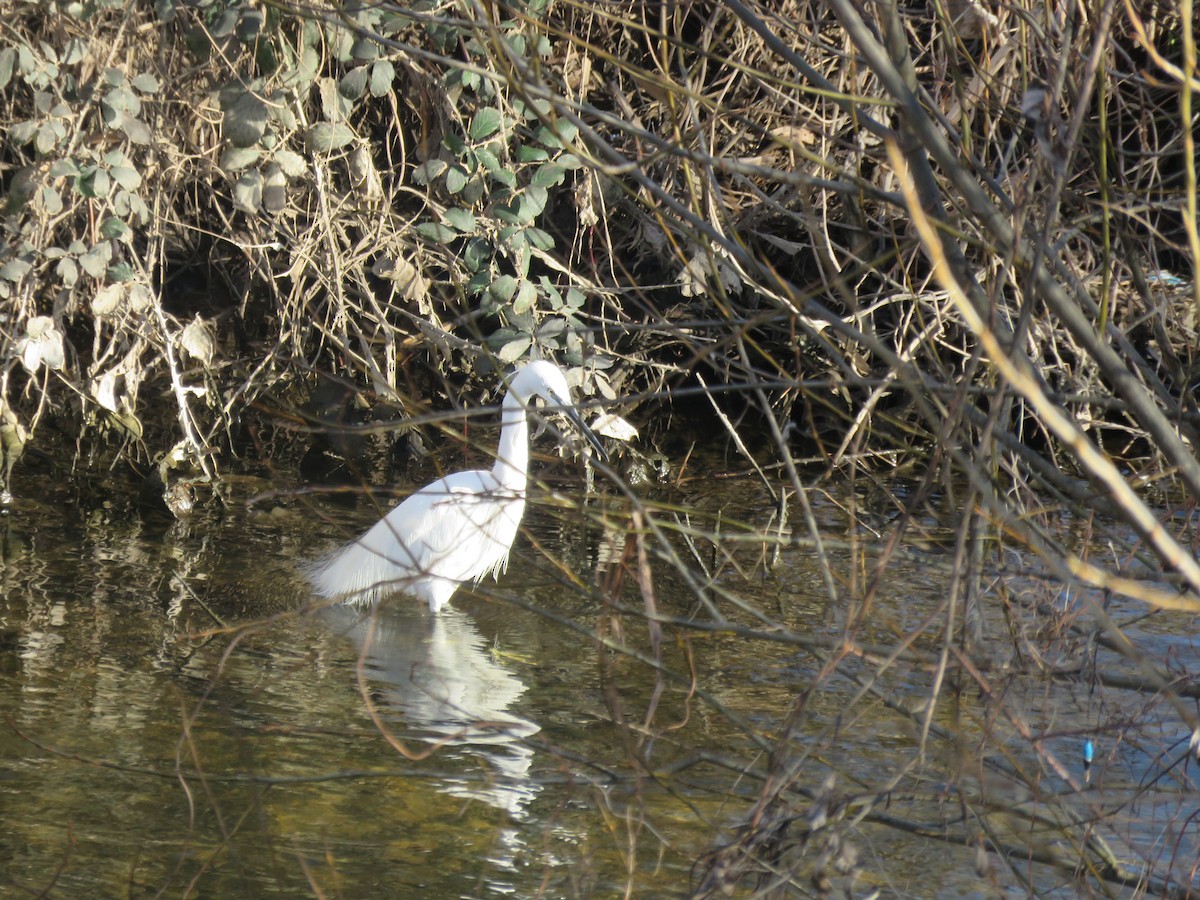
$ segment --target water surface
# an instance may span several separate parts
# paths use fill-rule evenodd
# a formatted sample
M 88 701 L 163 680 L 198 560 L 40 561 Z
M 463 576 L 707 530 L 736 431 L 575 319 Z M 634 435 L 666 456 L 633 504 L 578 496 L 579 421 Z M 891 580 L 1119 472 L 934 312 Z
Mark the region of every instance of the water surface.
M 824 878 L 859 895 L 963 897 L 1077 890 L 1071 865 L 1041 863 L 1029 848 L 1075 859 L 1089 834 L 1104 832 L 1121 858 L 1185 880 L 1194 851 L 1184 812 L 1196 797 L 1181 720 L 1155 695 L 1112 688 L 1094 674 L 1137 667 L 1097 643 L 1079 597 L 1037 615 L 1036 594 L 1055 595 L 1031 570 L 1006 579 L 983 610 L 984 646 L 972 651 L 990 688 L 934 668 L 949 576 L 949 550 L 922 542 L 897 556 L 868 609 L 851 602 L 869 570 L 873 537 L 856 549 L 846 498 L 811 495 L 840 596 L 827 596 L 817 550 L 799 528 L 779 551 L 769 538 L 773 507 L 755 478 L 694 469 L 697 477 L 640 511 L 666 534 L 664 544 L 643 526 L 641 562 L 627 498 L 538 494 L 506 575 L 459 594 L 440 617 L 401 597 L 368 612 L 341 607 L 298 614 L 309 599 L 294 565 L 373 521 L 374 507 L 285 492 L 250 504 L 268 485 L 244 481 L 227 507 L 176 525 L 114 502 L 81 509 L 49 484 L 40 500 L 18 499 L 3 518 L 3 598 L 0 602 L 0 811 L 4 885 L 56 896 L 680 896 L 725 885 L 803 896 Z M 1136 603 L 1109 604 L 1145 652 L 1187 671 L 1196 649 L 1184 616 L 1134 622 Z M 1081 662 L 1078 678 L 1048 677 L 1018 662 L 1022 645 Z M 855 616 L 854 638 L 880 651 L 837 650 Z M 1098 757 L 1085 782 L 1081 746 L 1091 737 Z M 668 621 L 655 630 L 638 613 L 650 605 Z M 718 608 L 731 627 L 710 628 L 708 609 Z

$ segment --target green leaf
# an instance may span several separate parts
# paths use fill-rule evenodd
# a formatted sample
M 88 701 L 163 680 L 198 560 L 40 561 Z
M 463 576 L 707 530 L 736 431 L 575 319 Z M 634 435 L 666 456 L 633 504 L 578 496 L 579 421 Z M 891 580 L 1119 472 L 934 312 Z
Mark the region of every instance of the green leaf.
M 55 268 L 55 272 L 66 287 L 71 288 L 77 283 L 79 275 L 79 271 L 77 263 L 70 257 L 65 257 L 60 259 Z
M 346 63 L 351 61 L 355 37 L 338 23 L 326 21 L 324 25 L 327 43 L 335 59 L 342 63 Z
M 520 329 L 505 326 L 498 328 L 486 337 L 485 341 L 487 345 L 493 352 L 497 351 L 506 344 L 523 336 L 528 336 L 529 333 Z
M 15 68 L 16 52 L 13 47 L 5 47 L 0 50 L 0 90 L 6 87 L 11 79 Z
M 562 166 L 552 163 L 548 163 L 536 170 L 531 180 L 531 184 L 547 188 L 561 184 L 565 178 L 565 171 Z
M 549 342 L 560 336 L 567 329 L 567 323 L 563 318 L 557 317 L 553 317 L 546 320 L 538 329 L 537 334 L 539 341 Z
M 122 219 L 127 219 L 131 212 L 131 204 L 130 200 L 133 195 L 129 192 L 123 189 L 118 189 L 113 193 L 111 206 L 113 214 Z
M 102 221 L 99 228 L 100 234 L 105 238 L 122 240 L 126 239 L 131 235 L 131 231 L 126 223 L 120 219 L 114 216 L 109 216 Z
M 269 105 L 269 114 L 270 120 L 276 123 L 284 132 L 293 132 L 299 129 L 299 121 L 291 106 L 287 92 L 282 90 L 272 92 Z
M 523 335 L 505 344 L 497 351 L 496 355 L 499 360 L 507 364 L 511 364 L 522 358 L 528 350 L 532 344 L 532 339 L 527 335 Z
M 295 90 L 297 94 L 304 94 L 316 79 L 321 67 L 321 57 L 317 50 L 312 45 L 305 45 L 302 50 L 299 61 L 282 76 L 281 83 L 283 87 Z
M 371 65 L 370 84 L 370 93 L 375 98 L 386 96 L 391 89 L 395 78 L 395 67 L 389 60 L 380 60 Z
M 261 174 L 254 169 L 243 173 L 234 187 L 234 206 L 248 213 L 254 214 L 258 212 L 262 204 L 263 182 Z
M 468 242 L 463 254 L 463 261 L 470 272 L 478 272 L 491 259 L 493 252 L 491 245 L 485 240 L 481 238 L 474 238 Z
M 143 73 L 134 77 L 131 81 L 131 85 L 139 91 L 146 94 L 152 94 L 157 93 L 160 88 L 159 82 L 154 75 L 147 73 Z
M 566 348 L 563 354 L 563 359 L 568 365 L 575 366 L 580 366 L 584 363 L 583 344 L 577 333 L 571 331 L 566 334 Z M 594 361 L 592 365 L 597 365 Z
M 142 179 L 140 175 L 135 169 L 125 166 L 115 166 L 109 170 L 114 181 L 124 189 L 130 191 L 134 191 L 141 185 Z
M 467 148 L 460 156 L 458 163 L 469 175 L 473 175 L 480 170 L 480 166 L 476 154 L 472 148 Z
M 426 222 L 417 225 L 416 230 L 419 235 L 433 242 L 440 243 L 448 243 L 454 240 L 458 237 L 458 233 L 451 228 L 441 223 Z
M 412 178 L 417 184 L 428 185 L 448 168 L 448 164 L 444 160 L 437 158 L 433 158 L 413 168 Z
M 52 123 L 46 122 L 39 128 L 34 142 L 35 150 L 42 156 L 48 156 L 54 149 L 58 141 L 58 137 Z
M 67 42 L 63 52 L 60 58 L 60 63 L 68 66 L 75 65 L 84 60 L 90 53 L 90 48 L 87 42 L 79 38 L 71 38 Z
M 148 127 L 139 119 L 127 114 L 122 114 L 119 123 L 120 128 L 131 142 L 140 145 L 149 145 L 152 141 L 152 136 Z
M 475 177 L 470 179 L 459 196 L 463 203 L 467 205 L 472 205 L 478 203 L 483 198 L 486 188 L 482 177 Z
M 447 189 L 451 194 L 455 194 L 459 192 L 466 186 L 468 179 L 467 173 L 460 167 L 456 165 L 450 167 L 446 174 L 446 185 Z
M 559 119 L 553 123 L 552 128 L 557 135 L 560 141 L 564 144 L 568 144 L 573 143 L 578 134 L 578 127 L 573 123 L 565 119 Z
M 526 312 L 533 308 L 537 297 L 537 292 L 535 286 L 530 282 L 526 280 L 522 280 L 513 303 L 513 312 L 518 315 Z
M 135 274 L 131 265 L 125 262 L 121 262 L 108 267 L 107 272 L 107 277 L 110 282 L 124 283 L 133 279 Z
M 507 275 L 502 275 L 495 279 L 489 287 L 488 291 L 491 297 L 497 301 L 503 303 L 509 302 L 515 293 L 518 285 L 515 276 Z
M 549 155 L 548 151 L 542 148 L 529 145 L 522 145 L 517 148 L 516 157 L 519 162 L 539 162 L 549 160 Z
M 562 149 L 566 145 L 573 141 L 578 132 L 578 128 L 568 121 L 560 119 L 551 125 L 538 128 L 536 132 L 536 139 L 544 146 L 554 150 Z
M 33 269 L 32 265 L 28 262 L 19 258 L 13 258 L 0 265 L 0 279 L 14 283 L 18 282 Z
M 366 37 L 359 37 L 352 45 L 350 52 L 352 58 L 361 62 L 368 63 L 376 59 L 380 53 L 380 48 L 377 42 Z
M 534 248 L 543 251 L 548 251 L 553 249 L 555 245 L 553 237 L 547 232 L 539 228 L 531 226 L 526 231 L 529 242 Z
M 324 112 L 324 119 L 329 122 L 346 122 L 353 103 L 340 93 L 338 83 L 332 78 L 327 77 L 319 79 L 318 86 L 321 102 L 321 107 Z
M 128 196 L 131 215 L 136 216 L 138 223 L 142 225 L 147 224 L 150 218 L 150 212 L 149 208 L 143 199 L 137 193 L 129 193 Z
M 555 311 L 560 310 L 563 306 L 563 299 L 561 294 L 547 276 L 541 275 L 539 278 L 539 283 L 542 291 L 548 299 L 550 308 Z
M 235 8 L 226 8 L 212 21 L 209 27 L 213 37 L 218 38 L 223 38 L 233 34 L 240 18 L 239 11 Z
M 263 205 L 270 213 L 277 213 L 283 210 L 286 204 L 287 194 L 287 178 L 281 167 L 273 162 L 267 165 L 263 171 Z
M 77 177 L 80 173 L 79 166 L 74 160 L 66 159 L 58 159 L 51 163 L 49 171 L 50 178 L 71 177 Z
M 238 147 L 248 147 L 254 145 L 261 139 L 266 127 L 268 115 L 268 108 L 265 102 L 253 93 L 242 90 L 224 109 L 224 131 L 231 144 Z
M 446 210 L 444 216 L 445 222 L 461 233 L 473 233 L 476 229 L 477 225 L 475 216 L 465 209 L 457 208 L 451 208 Z
M 364 65 L 355 68 L 342 77 L 338 85 L 338 90 L 342 97 L 352 101 L 358 100 L 366 92 L 369 73 L 368 67 Z
M 477 296 L 485 292 L 491 281 L 491 274 L 490 267 L 486 267 L 475 274 L 468 282 L 465 289 L 468 296 Z
M 258 37 L 262 30 L 264 22 L 264 17 L 261 11 L 252 9 L 243 9 L 236 27 L 236 32 L 238 40 L 246 44 L 254 42 Z
M 288 178 L 299 178 L 307 173 L 307 165 L 305 159 L 299 154 L 291 150 L 281 149 L 274 154 L 273 160 Z
M 489 173 L 494 173 L 502 170 L 503 166 L 498 156 L 488 147 L 483 146 L 476 148 L 475 153 L 476 158 L 481 166 Z
M 503 168 L 490 174 L 492 180 L 511 190 L 515 188 L 517 182 L 516 175 L 513 171 Z
M 518 33 L 514 33 L 507 36 L 505 40 L 516 57 L 522 59 L 526 58 L 527 44 L 525 35 Z
M 481 141 L 496 133 L 500 129 L 502 122 L 502 114 L 498 109 L 491 107 L 486 107 L 477 111 L 474 116 L 469 129 L 469 135 L 472 141 Z
M 341 123 L 320 122 L 310 127 L 305 134 L 305 145 L 309 152 L 325 154 L 331 153 L 345 146 L 355 140 L 356 135 L 350 127 Z
M 519 217 L 517 208 L 518 204 L 518 200 L 514 199 L 510 204 L 501 204 L 494 207 L 493 212 L 496 218 L 510 225 L 517 226 L 525 224 Z
M 79 257 L 79 264 L 86 273 L 95 278 L 103 277 L 112 253 L 111 245 L 105 240 L 93 246 L 89 251 Z
M 103 97 L 103 106 L 108 107 L 105 111 L 109 119 L 115 119 L 117 114 L 124 112 L 136 116 L 140 111 L 141 104 L 134 92 L 127 87 L 123 85 L 112 89 Z M 110 120 L 109 125 L 114 124 Z
M 80 180 L 79 190 L 82 195 L 89 198 L 103 198 L 108 195 L 111 184 L 110 175 L 103 169 L 96 168 Z
M 219 168 L 226 173 L 235 173 L 245 169 L 258 162 L 262 154 L 260 149 L 256 147 L 238 147 L 234 146 L 227 149 L 220 157 Z M 113 169 L 114 177 L 117 170 Z
M 110 169 L 117 166 L 132 166 L 133 164 L 121 148 L 115 148 L 101 155 L 100 161 L 104 166 Z
M 548 201 L 548 193 L 546 188 L 531 184 L 520 197 L 517 213 L 519 219 L 524 222 L 531 223 L 543 212 Z
M 8 136 L 11 141 L 18 145 L 24 145 L 30 143 L 35 136 L 39 127 L 39 123 L 35 120 L 14 123 L 8 130 Z

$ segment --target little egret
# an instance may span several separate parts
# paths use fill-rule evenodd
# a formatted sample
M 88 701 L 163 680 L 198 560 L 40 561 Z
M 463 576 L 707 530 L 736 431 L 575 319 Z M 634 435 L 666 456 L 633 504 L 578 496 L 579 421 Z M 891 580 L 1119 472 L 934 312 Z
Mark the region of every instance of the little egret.
M 408 497 L 361 537 L 314 565 L 308 574 L 317 595 L 357 603 L 372 602 L 395 590 L 426 600 L 435 614 L 448 602 L 460 584 L 503 572 L 524 511 L 529 453 L 527 412 L 533 399 L 539 396 L 567 415 L 603 457 L 603 446 L 572 407 L 566 376 L 554 363 L 537 360 L 521 368 L 512 379 L 502 405 L 501 433 L 493 469 L 454 473 L 436 481 Z

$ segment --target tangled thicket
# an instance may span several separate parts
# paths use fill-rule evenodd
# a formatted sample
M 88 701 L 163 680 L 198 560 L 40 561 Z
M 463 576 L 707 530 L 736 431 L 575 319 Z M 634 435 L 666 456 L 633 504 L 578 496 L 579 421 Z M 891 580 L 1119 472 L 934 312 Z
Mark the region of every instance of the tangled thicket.
M 991 359 L 995 350 L 1040 382 L 1046 404 L 1074 419 L 1109 454 L 1179 467 L 1181 482 L 1200 495 L 1200 475 L 1186 446 L 1198 423 L 1191 392 L 1197 297 L 1176 285 L 1195 259 L 1195 150 L 1186 115 L 1180 14 L 1172 5 L 922 6 L 829 4 L 644 6 L 446 3 L 293 5 L 214 0 L 127 7 L 114 2 L 18 2 L 0 40 L 6 240 L 0 282 L 6 308 L 0 402 L 10 449 L 46 417 L 148 459 L 175 448 L 207 470 L 258 397 L 327 370 L 398 403 L 431 372 L 461 372 L 547 353 L 571 365 L 587 393 L 600 396 L 718 381 L 745 387 L 750 406 L 781 425 L 791 418 L 822 460 L 928 457 L 929 447 L 988 444 L 1049 480 L 1072 456 L 1071 443 Z
M 856 474 L 903 466 L 915 491 L 890 495 L 901 512 L 865 595 L 877 588 L 886 559 L 939 479 L 966 493 L 955 542 L 953 597 L 976 597 L 985 530 L 1033 550 L 1062 582 L 1127 593 L 1156 606 L 1196 610 L 1200 570 L 1184 538 L 1163 528 L 1141 489 L 1159 479 L 1163 497 L 1200 499 L 1200 413 L 1194 401 L 1200 305 L 1194 98 L 1200 87 L 1192 29 L 1175 3 L 894 2 L 522 3 L 417 0 L 402 4 L 212 0 L 14 2 L 0 29 L 0 217 L 0 412 L 5 492 L 22 449 L 52 428 L 99 462 L 155 463 L 169 495 L 173 468 L 198 484 L 216 482 L 249 440 L 301 438 L 347 413 L 346 387 L 377 407 L 359 421 L 400 419 L 430 396 L 476 394 L 475 376 L 540 354 L 563 361 L 584 393 L 644 421 L 649 442 L 664 437 L 647 412 L 699 396 L 749 457 L 765 433 L 796 496 L 804 496 L 792 453 Z M 1144 583 L 1123 579 L 1060 547 L 1036 510 L 1096 508 L 1098 498 L 1158 556 Z M 715 893 L 742 877 L 778 835 L 763 826 L 714 851 L 698 884 Z M 794 775 L 782 750 L 758 811 L 769 825 Z M 808 799 L 825 816 L 838 805 L 823 788 Z

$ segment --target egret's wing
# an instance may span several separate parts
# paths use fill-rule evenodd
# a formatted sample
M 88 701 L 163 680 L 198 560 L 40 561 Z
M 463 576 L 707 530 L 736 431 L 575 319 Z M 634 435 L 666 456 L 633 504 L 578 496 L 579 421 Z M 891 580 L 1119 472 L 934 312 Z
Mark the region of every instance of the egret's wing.
M 413 494 L 357 540 L 333 554 L 311 576 L 316 592 L 323 596 L 358 595 L 362 600 L 429 579 L 460 583 L 503 568 L 523 510 L 523 496 L 503 489 L 490 472 L 472 471 L 449 475 Z
M 415 494 L 394 510 L 368 533 L 381 539 L 372 546 L 397 550 L 395 562 L 420 573 L 462 581 L 477 578 L 492 568 L 479 569 L 478 560 L 506 554 L 512 538 L 505 540 L 505 527 L 512 519 L 512 504 L 523 499 L 513 492 L 504 490 L 490 472 L 463 472 L 444 478 Z

